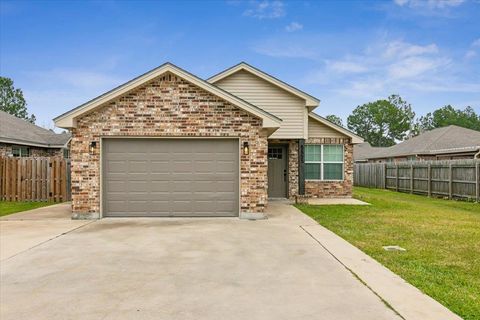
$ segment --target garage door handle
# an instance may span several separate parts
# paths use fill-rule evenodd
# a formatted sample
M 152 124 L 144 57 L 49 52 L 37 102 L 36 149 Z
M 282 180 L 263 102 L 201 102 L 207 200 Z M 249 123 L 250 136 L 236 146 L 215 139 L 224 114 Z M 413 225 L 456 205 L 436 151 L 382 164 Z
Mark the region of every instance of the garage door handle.
M 287 172 L 285 168 L 284 170 L 283 176 L 284 178 L 284 182 L 286 182 L 287 174 Z

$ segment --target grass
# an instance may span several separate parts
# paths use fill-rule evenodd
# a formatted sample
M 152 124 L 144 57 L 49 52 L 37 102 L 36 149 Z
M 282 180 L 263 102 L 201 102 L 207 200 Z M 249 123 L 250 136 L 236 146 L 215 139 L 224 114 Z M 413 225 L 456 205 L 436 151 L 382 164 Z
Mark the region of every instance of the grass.
M 300 210 L 313 218 L 319 223 L 359 248 L 371 256 L 407 281 L 435 299 L 465 319 L 480 319 L 480 204 L 438 199 L 377 189 L 355 187 L 353 197 L 370 203 L 372 206 L 331 205 L 327 206 L 297 205 Z M 408 250 L 404 252 L 383 250 L 384 245 L 398 245 Z
M 29 210 L 46 206 L 51 205 L 54 203 L 48 202 L 16 202 L 4 201 L 0 201 L 0 217 L 15 213 Z

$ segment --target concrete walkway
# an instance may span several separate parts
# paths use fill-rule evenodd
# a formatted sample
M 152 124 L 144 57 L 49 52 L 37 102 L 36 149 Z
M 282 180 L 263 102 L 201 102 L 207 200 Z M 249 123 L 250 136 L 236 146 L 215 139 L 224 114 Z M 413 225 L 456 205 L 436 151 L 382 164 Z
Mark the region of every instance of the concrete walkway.
M 0 316 L 1 320 L 16 319 L 292 319 L 402 319 L 399 315 L 385 304 L 380 297 L 388 301 L 405 319 L 454 319 L 447 311 L 443 313 L 428 313 L 430 309 L 440 310 L 433 299 L 420 313 L 409 309 L 418 307 L 406 295 L 412 291 L 397 291 L 396 286 L 409 286 L 405 283 L 388 282 L 396 277 L 385 269 L 380 275 L 379 285 L 372 279 L 355 270 L 357 259 L 369 259 L 354 252 L 349 263 L 348 243 L 325 230 L 314 221 L 285 202 L 270 202 L 267 220 L 252 221 L 229 218 L 201 219 L 143 218 L 107 219 L 95 221 L 70 221 L 80 225 L 67 227 L 58 236 L 46 241 L 39 240 L 33 247 L 21 250 L 0 262 Z M 393 304 L 382 295 L 380 283 L 389 287 L 407 302 L 402 305 L 393 294 L 385 295 Z M 17 222 L 31 222 L 34 229 L 36 221 L 22 221 L 0 221 L 2 228 L 12 234 Z M 6 247 L 13 246 L 22 236 L 6 238 Z M 44 223 L 59 223 L 67 221 L 59 215 L 58 219 L 45 220 Z M 380 266 L 370 262 L 373 275 Z M 368 287 L 356 277 L 366 277 Z
M 19 213 L 8 215 L 0 218 L 0 261 L 7 259 L 66 233 L 91 222 L 87 221 L 71 220 L 70 202 L 35 209 Z

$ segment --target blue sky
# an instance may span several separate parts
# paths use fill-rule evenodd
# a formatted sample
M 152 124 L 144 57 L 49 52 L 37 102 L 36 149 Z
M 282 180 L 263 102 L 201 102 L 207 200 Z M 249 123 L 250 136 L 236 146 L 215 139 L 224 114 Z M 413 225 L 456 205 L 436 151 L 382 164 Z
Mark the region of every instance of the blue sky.
M 37 124 L 53 128 L 52 118 L 168 60 L 201 77 L 206 78 L 241 61 L 245 61 L 321 99 L 320 107 L 315 110 L 319 115 L 336 114 L 345 119 L 356 106 L 395 93 L 411 103 L 418 116 L 447 104 L 462 108 L 469 105 L 480 113 L 480 0 L 463 0 L 327 1 L 209 1 L 135 2 L 121 1 L 53 1 L 2 1 L 0 9 L 0 75 L 12 78 L 16 86 L 23 89 L 29 108 L 37 117 Z

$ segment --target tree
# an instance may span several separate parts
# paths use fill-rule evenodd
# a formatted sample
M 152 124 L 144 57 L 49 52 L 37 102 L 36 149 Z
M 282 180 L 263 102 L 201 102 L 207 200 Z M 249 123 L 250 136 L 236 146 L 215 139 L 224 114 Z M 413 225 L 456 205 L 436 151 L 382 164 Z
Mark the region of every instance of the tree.
M 327 114 L 326 119 L 335 124 L 343 127 L 343 122 L 341 118 L 335 115 L 328 115 Z
M 392 146 L 398 141 L 404 140 L 413 127 L 413 121 L 415 114 L 412 110 L 411 105 L 405 101 L 398 95 L 391 95 L 385 100 L 378 100 L 374 102 L 367 103 L 354 109 L 352 113 L 347 120 L 348 128 L 363 138 L 373 146 L 380 147 Z
M 29 116 L 27 111 L 26 102 L 23 96 L 23 92 L 19 89 L 15 89 L 13 80 L 9 78 L 4 77 L 0 77 L 0 110 L 8 113 L 32 123 L 35 123 L 36 118 L 33 114 Z
M 480 130 L 480 115 L 476 114 L 472 107 L 467 107 L 463 110 L 459 109 L 456 109 L 450 105 L 447 105 L 443 107 L 436 110 L 432 113 L 430 112 L 423 116 L 418 119 L 416 125 L 416 133 L 433 129 L 450 125 L 455 125 L 475 130 Z

